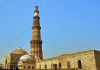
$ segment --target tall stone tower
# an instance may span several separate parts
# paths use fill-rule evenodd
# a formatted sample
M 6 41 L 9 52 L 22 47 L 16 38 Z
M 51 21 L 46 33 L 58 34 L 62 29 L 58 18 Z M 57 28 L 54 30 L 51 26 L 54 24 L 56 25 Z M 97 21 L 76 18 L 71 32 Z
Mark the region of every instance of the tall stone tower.
M 34 57 L 39 57 L 37 58 L 43 59 L 42 50 L 42 43 L 40 29 L 41 31 L 40 23 L 39 18 L 40 20 L 39 13 L 38 6 L 35 6 L 34 15 L 33 20 L 34 18 L 32 29 L 32 38 L 30 42 L 31 45 L 30 50 L 30 55 Z

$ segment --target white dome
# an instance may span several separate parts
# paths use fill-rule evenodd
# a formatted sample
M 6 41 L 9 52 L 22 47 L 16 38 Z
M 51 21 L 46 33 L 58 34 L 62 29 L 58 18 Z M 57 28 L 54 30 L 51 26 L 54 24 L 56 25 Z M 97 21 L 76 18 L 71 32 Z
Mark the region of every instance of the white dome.
M 19 59 L 22 60 L 33 60 L 33 58 L 29 55 L 24 55 Z

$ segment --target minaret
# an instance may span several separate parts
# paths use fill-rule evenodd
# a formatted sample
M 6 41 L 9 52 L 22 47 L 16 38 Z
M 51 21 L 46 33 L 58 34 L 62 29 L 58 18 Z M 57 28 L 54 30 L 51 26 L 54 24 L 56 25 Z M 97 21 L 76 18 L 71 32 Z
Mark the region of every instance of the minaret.
M 30 42 L 31 45 L 30 50 L 30 55 L 34 57 L 39 57 L 37 58 L 43 59 L 42 50 L 42 43 L 40 29 L 41 31 L 40 23 L 39 19 L 40 19 L 39 15 L 38 6 L 35 6 L 34 15 L 33 20 L 34 18 L 32 29 L 32 38 Z

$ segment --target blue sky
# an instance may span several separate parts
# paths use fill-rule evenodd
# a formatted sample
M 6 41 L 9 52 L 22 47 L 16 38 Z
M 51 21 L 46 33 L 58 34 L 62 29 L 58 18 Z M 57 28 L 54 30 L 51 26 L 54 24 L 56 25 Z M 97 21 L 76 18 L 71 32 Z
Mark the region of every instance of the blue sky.
M 70 53 L 88 50 L 94 49 L 96 50 L 100 50 L 100 1 L 98 0 L 0 0 L 0 59 L 4 58 L 3 57 L 19 47 L 21 47 L 27 51 L 29 52 L 30 48 L 30 43 L 32 30 L 33 14 L 34 10 L 34 6 L 37 5 L 39 6 L 40 14 L 41 31 L 42 35 L 43 45 L 43 52 L 44 58 L 46 58 L 56 56 L 61 54 Z

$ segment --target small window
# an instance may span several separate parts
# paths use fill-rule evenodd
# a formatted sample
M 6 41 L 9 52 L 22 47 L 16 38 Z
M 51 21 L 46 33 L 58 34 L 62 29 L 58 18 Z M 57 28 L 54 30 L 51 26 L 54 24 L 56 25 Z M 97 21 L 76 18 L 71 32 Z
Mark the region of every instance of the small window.
M 81 60 L 78 60 L 78 68 L 81 69 L 82 69 L 82 65 Z

